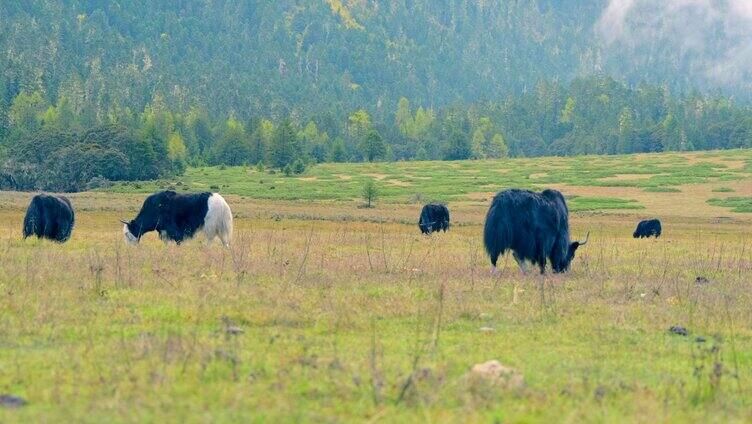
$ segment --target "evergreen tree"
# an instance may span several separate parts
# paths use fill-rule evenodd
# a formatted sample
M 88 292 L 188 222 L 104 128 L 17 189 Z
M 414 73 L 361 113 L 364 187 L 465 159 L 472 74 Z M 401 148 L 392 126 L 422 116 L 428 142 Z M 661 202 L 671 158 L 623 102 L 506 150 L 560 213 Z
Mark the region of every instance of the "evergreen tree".
M 379 196 L 379 192 L 374 181 L 372 179 L 368 179 L 364 185 L 362 196 L 366 204 L 364 205 L 368 208 L 371 208 L 373 203 L 377 200 Z
M 414 123 L 409 107 L 409 100 L 403 97 L 399 100 L 395 116 L 395 123 L 401 133 L 406 136 L 409 136 Z
M 214 147 L 211 160 L 212 164 L 241 165 L 250 164 L 251 146 L 244 127 L 243 123 L 233 117 L 229 117 L 225 123 L 219 138 Z
M 629 153 L 633 152 L 635 148 L 634 143 L 634 121 L 632 112 L 629 108 L 625 107 L 622 111 L 619 117 L 618 139 L 617 152 L 620 153 Z
M 328 159 L 332 162 L 339 163 L 348 161 L 346 149 L 344 141 L 340 136 L 334 139 L 332 144 Z
M 488 158 L 509 158 L 509 149 L 502 135 L 497 133 L 492 136 L 489 146 L 488 153 Z
M 275 131 L 270 148 L 270 165 L 281 169 L 293 163 L 300 155 L 296 134 L 289 119 L 285 119 Z
M 176 131 L 171 134 L 168 139 L 168 157 L 171 161 L 172 169 L 175 174 L 181 174 L 185 171 L 187 158 L 186 147 L 183 141 L 183 139 L 180 133 Z
M 386 146 L 382 138 L 376 130 L 371 130 L 364 138 L 361 144 L 361 148 L 362 154 L 365 160 L 371 162 L 384 158 L 386 154 Z
M 252 137 L 251 154 L 251 158 L 252 162 L 257 163 L 269 162 L 271 160 L 268 158 L 269 152 L 269 148 L 271 145 L 276 129 L 273 122 L 272 122 L 267 119 L 261 119 Z
M 461 160 L 470 158 L 472 154 L 472 146 L 467 134 L 456 128 L 451 133 L 444 150 L 443 158 L 446 160 Z
M 185 117 L 185 143 L 187 156 L 195 160 L 202 161 L 208 158 L 209 153 L 215 141 L 211 121 L 205 109 L 198 107 L 192 107 Z
M 327 160 L 329 138 L 327 133 L 320 133 L 318 128 L 314 121 L 309 121 L 307 125 L 298 134 L 298 139 L 302 146 L 302 149 L 306 158 L 310 158 L 319 163 Z
M 662 151 L 676 151 L 685 150 L 685 145 L 683 142 L 683 136 L 681 130 L 677 121 L 673 114 L 669 113 L 659 126 L 658 131 L 660 142 L 663 147 Z
M 10 107 L 8 114 L 9 124 L 16 138 L 24 137 L 33 134 L 41 129 L 43 120 L 44 114 L 48 107 L 47 103 L 39 91 L 28 94 L 24 92 L 19 93 L 14 99 Z

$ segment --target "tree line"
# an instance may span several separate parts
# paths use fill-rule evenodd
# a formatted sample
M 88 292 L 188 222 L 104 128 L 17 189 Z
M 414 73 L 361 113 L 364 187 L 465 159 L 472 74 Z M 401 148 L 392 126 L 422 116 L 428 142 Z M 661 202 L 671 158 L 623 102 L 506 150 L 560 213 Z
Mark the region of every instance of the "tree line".
M 277 120 L 259 116 L 242 116 L 233 112 L 214 116 L 203 105 L 177 111 L 158 92 L 142 111 L 135 113 L 128 108 L 110 108 L 98 112 L 93 120 L 84 119 L 65 94 L 51 101 L 41 92 L 19 92 L 8 105 L 0 104 L 0 115 L 6 117 L 0 145 L 0 182 L 5 188 L 74 191 L 95 187 L 111 180 L 147 180 L 181 174 L 187 166 L 218 165 L 243 165 L 276 168 L 288 174 L 300 173 L 312 164 L 328 162 L 477 159 L 551 155 L 610 154 L 752 147 L 752 109 L 723 97 L 704 96 L 698 93 L 676 97 L 665 87 L 643 84 L 633 88 L 604 75 L 573 80 L 569 85 L 545 81 L 528 91 L 496 101 L 453 105 L 438 109 L 412 103 L 402 96 L 383 120 L 367 108 L 360 108 L 338 116 L 334 111 L 311 117 L 290 115 Z

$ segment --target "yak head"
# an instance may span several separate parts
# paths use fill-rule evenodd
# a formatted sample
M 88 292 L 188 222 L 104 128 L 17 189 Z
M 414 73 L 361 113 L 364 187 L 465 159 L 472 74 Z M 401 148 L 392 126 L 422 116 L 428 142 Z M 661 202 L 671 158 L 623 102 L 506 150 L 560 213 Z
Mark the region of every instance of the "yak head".
M 553 270 L 557 273 L 564 272 L 568 270 L 571 262 L 573 259 L 578 248 L 588 243 L 589 237 L 589 232 L 588 232 L 584 241 L 575 241 L 568 244 L 565 248 L 565 253 L 561 256 L 557 258 L 553 257 L 551 259 L 551 263 Z
M 132 245 L 136 245 L 140 242 L 140 237 L 143 233 L 139 232 L 139 227 L 134 221 L 130 221 L 120 220 L 124 224 L 123 228 L 123 232 L 126 243 Z
M 126 243 L 134 245 L 138 244 L 141 237 L 144 233 L 160 229 L 160 221 L 167 204 L 175 193 L 166 191 L 151 195 L 146 199 L 137 217 L 131 221 L 121 220 L 124 225 L 123 230 Z

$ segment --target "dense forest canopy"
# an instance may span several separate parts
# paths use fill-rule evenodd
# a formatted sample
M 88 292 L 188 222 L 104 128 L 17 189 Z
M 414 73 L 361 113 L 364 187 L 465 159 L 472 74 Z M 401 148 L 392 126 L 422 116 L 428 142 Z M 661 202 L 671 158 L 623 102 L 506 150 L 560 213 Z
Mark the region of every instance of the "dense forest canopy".
M 154 178 L 181 172 L 187 164 L 259 164 L 299 172 L 312 162 L 330 161 L 448 159 L 752 147 L 752 112 L 748 106 L 752 77 L 752 11 L 743 0 L 697 1 L 597 0 L 590 1 L 348 0 L 200 0 L 76 1 L 29 0 L 0 2 L 0 184 L 12 187 L 78 190 L 102 180 Z M 75 160 L 87 166 L 73 182 L 61 180 Z

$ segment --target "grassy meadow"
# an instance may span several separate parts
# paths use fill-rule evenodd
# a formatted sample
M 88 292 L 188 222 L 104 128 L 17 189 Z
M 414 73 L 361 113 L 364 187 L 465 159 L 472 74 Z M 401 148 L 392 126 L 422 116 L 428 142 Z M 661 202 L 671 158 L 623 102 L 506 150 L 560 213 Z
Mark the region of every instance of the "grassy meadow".
M 0 422 L 750 422 L 752 414 L 752 150 L 702 153 L 452 162 L 319 165 L 294 178 L 248 168 L 192 168 L 178 181 L 118 184 L 105 191 L 72 194 L 77 220 L 72 239 L 64 245 L 20 238 L 21 224 L 30 193 L 0 192 L 0 393 L 23 397 L 28 403 L 20 408 L 0 407 Z M 481 238 L 483 219 L 493 192 L 506 187 L 558 188 L 570 199 L 572 233 L 576 238 L 591 230 L 591 243 L 580 250 L 568 275 L 522 275 L 509 255 L 502 260 L 501 276 L 491 277 Z M 168 187 L 186 191 L 215 190 L 225 195 L 236 217 L 233 247 L 229 251 L 198 239 L 179 246 L 163 243 L 150 233 L 137 248 L 124 245 L 119 218 L 133 218 L 147 192 Z M 416 224 L 422 201 L 448 201 L 454 225 L 450 232 L 421 237 Z M 523 377 L 523 384 L 499 384 L 471 376 L 472 365 L 494 359 L 515 370 Z M 661 217 L 665 235 L 657 240 L 635 240 L 630 236 L 639 218 Z M 359 195 L 365 180 L 374 178 L 382 195 L 373 209 L 362 208 Z M 669 332 L 671 326 L 685 327 L 687 336 Z

